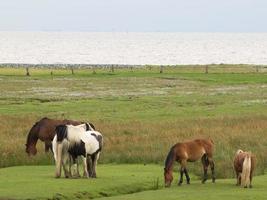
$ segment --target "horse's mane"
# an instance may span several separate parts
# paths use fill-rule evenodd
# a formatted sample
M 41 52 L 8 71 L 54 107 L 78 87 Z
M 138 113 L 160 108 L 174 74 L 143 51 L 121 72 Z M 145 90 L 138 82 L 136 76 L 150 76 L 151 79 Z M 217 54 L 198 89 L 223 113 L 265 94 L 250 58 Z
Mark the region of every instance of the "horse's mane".
M 172 166 L 174 159 L 175 154 L 174 153 L 174 146 L 172 147 L 171 148 L 169 152 L 165 161 L 165 170 L 167 170 Z
M 30 142 L 30 141 L 38 139 L 37 138 L 36 133 L 37 133 L 36 129 L 40 128 L 38 126 L 40 121 L 39 121 L 35 123 L 30 130 L 27 137 L 26 146 L 28 146 Z
M 91 123 L 89 121 L 89 124 L 91 127 L 92 128 L 95 130 L 95 126 Z

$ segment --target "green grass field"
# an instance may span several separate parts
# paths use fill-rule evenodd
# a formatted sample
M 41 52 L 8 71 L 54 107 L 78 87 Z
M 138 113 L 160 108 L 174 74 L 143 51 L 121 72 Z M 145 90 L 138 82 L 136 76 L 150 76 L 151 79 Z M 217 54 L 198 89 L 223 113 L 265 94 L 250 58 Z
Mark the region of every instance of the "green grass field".
M 190 200 L 196 199 L 204 200 L 208 198 L 219 200 L 222 199 L 238 199 L 242 200 L 253 199 L 265 199 L 267 194 L 266 187 L 266 175 L 255 177 L 254 184 L 252 189 L 246 189 L 235 186 L 235 179 L 218 179 L 214 185 L 209 179 L 206 184 L 201 184 L 197 177 L 191 175 L 192 181 L 190 185 L 177 186 L 178 173 L 175 174 L 175 179 L 171 188 L 164 188 L 162 174 L 163 170 L 162 166 L 156 165 L 141 165 L 131 164 L 129 165 L 99 165 L 97 179 L 67 179 L 63 178 L 57 179 L 53 178 L 54 172 L 54 166 L 30 166 L 12 167 L 0 169 L 0 199 L 91 199 L 95 198 L 106 199 L 129 199 L 136 200 L 142 199 L 146 200 L 153 199 L 186 199 Z
M 106 68 L 96 69 L 74 69 L 74 76 L 69 69 L 30 68 L 30 76 L 25 76 L 25 68 L 0 67 L 0 167 L 5 167 L 23 165 L 39 166 L 1 169 L 0 181 L 4 180 L 4 171 L 14 170 L 23 171 L 19 175 L 26 179 L 27 173 L 35 170 L 44 172 L 44 177 L 56 189 L 53 185 L 57 180 L 53 179 L 53 168 L 40 166 L 43 165 L 53 165 L 52 154 L 44 154 L 44 143 L 38 142 L 38 155 L 30 159 L 25 152 L 25 143 L 28 132 L 34 123 L 43 117 L 63 119 L 65 118 L 92 122 L 104 136 L 104 149 L 99 162 L 101 165 L 99 169 L 103 177 L 109 178 L 109 171 L 104 169 L 111 164 L 111 169 L 116 170 L 118 163 L 122 171 L 130 169 L 134 170 L 136 165 L 120 165 L 124 164 L 156 164 L 151 171 L 152 180 L 142 179 L 142 174 L 135 179 L 131 179 L 133 188 L 132 192 L 122 189 L 128 181 L 126 177 L 121 177 L 121 186 L 119 179 L 115 179 L 113 184 L 103 183 L 103 187 L 96 185 L 98 187 L 104 188 L 108 195 L 132 193 L 155 187 L 155 177 L 159 177 L 162 184 L 162 166 L 169 149 L 174 143 L 196 138 L 212 138 L 215 143 L 214 159 L 216 166 L 216 173 L 218 178 L 233 178 L 232 160 L 237 149 L 251 150 L 257 157 L 257 164 L 256 175 L 263 175 L 267 165 L 267 134 L 267 69 L 264 65 L 258 68 L 248 65 L 209 65 L 209 73 L 205 73 L 205 66 L 186 66 L 164 67 L 163 73 L 159 73 L 159 67 L 150 67 L 117 69 L 113 72 Z M 176 187 L 166 190 L 140 193 L 121 197 L 125 198 L 136 198 L 141 199 L 150 196 L 155 198 L 164 197 L 165 192 L 173 191 L 170 198 L 191 193 L 191 188 L 198 188 L 203 194 L 199 198 L 205 197 L 204 193 L 215 195 L 219 193 L 221 187 L 229 188 L 229 194 L 233 193 L 245 199 L 245 194 L 252 195 L 246 199 L 253 199 L 261 185 L 261 181 L 266 177 L 260 176 L 255 179 L 259 186 L 246 192 L 231 186 L 233 180 L 224 179 L 219 181 L 212 194 L 212 187 L 199 186 L 193 182 L 192 187 L 183 187 L 184 194 Z M 11 186 L 7 184 L 20 179 L 12 178 L 6 182 L 5 198 L 28 198 L 43 197 L 49 194 L 51 199 L 58 191 L 44 192 L 36 192 L 41 196 L 23 196 L 17 191 L 18 196 L 11 190 L 7 193 Z M 196 177 L 200 176 L 202 172 L 199 162 L 189 165 L 190 173 Z M 75 188 L 65 195 L 66 199 L 80 191 Z M 98 188 L 91 197 L 103 197 Z M 88 180 L 72 180 L 78 185 Z M 117 189 L 109 189 L 114 184 Z M 43 180 L 37 176 L 36 181 Z

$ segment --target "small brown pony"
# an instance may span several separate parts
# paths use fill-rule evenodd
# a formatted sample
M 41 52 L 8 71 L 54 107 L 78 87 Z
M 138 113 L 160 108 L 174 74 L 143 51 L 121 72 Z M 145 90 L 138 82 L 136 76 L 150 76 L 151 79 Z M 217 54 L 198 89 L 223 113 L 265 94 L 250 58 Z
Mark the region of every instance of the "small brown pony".
M 187 184 L 190 184 L 190 179 L 186 166 L 187 161 L 190 162 L 194 162 L 201 158 L 201 159 L 203 166 L 204 174 L 202 182 L 203 184 L 207 179 L 208 175 L 207 174 L 208 167 L 210 164 L 212 174 L 212 178 L 213 184 L 215 181 L 215 175 L 214 166 L 215 168 L 214 162 L 212 158 L 213 154 L 213 148 L 214 144 L 212 140 L 210 139 L 198 139 L 194 140 L 182 143 L 178 143 L 171 147 L 170 151 L 169 152 L 165 161 L 164 175 L 165 183 L 165 187 L 169 187 L 170 186 L 173 179 L 173 174 L 172 176 L 174 162 L 176 161 L 180 163 L 181 166 L 180 171 L 180 179 L 177 185 L 181 185 L 183 181 L 183 174 L 185 173 L 186 178 L 187 180 Z
M 255 168 L 256 160 L 255 156 L 250 152 L 245 152 L 241 150 L 238 150 L 236 153 L 234 160 L 234 168 L 236 173 L 237 181 L 237 186 L 241 186 L 240 185 L 245 188 L 249 187 L 252 188 L 252 180 L 253 172 Z
M 70 120 L 59 120 L 51 119 L 44 117 L 46 118 L 43 118 L 39 121 L 34 124 L 30 130 L 28 136 L 27 135 L 26 148 L 26 153 L 28 153 L 28 155 L 35 155 L 37 152 L 36 146 L 38 139 L 39 139 L 44 142 L 45 142 L 45 152 L 49 152 L 49 149 L 52 150 L 52 141 L 54 137 L 55 133 L 55 130 L 56 126 L 61 125 L 79 125 L 84 122 L 82 122 Z M 89 123 L 92 127 L 94 129 L 94 125 Z

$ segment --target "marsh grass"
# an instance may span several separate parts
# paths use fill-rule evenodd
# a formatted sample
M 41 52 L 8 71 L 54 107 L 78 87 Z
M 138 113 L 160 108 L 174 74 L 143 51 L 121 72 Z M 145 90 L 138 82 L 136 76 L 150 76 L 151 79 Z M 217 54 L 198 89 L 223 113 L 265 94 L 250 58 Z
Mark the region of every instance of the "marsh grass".
M 267 166 L 266 153 L 267 140 L 266 136 L 267 124 L 266 106 L 267 92 L 267 75 L 263 70 L 256 74 L 253 66 L 210 66 L 208 75 L 203 73 L 204 66 L 182 67 L 164 67 L 164 74 L 159 74 L 159 67 L 148 67 L 134 69 L 132 73 L 129 69 L 117 69 L 112 73 L 106 69 L 97 69 L 95 75 L 91 69 L 77 69 L 72 76 L 70 70 L 62 69 L 53 69 L 53 78 L 49 73 L 52 69 L 30 69 L 31 77 L 26 77 L 23 69 L 0 68 L 0 75 L 0 145 L 0 166 L 53 164 L 52 154 L 44 154 L 44 143 L 38 142 L 38 155 L 32 158 L 26 157 L 25 148 L 26 136 L 32 125 L 42 117 L 48 117 L 61 119 L 66 118 L 93 122 L 104 135 L 104 148 L 100 163 L 154 163 L 163 164 L 170 147 L 177 142 L 198 138 L 212 138 L 215 143 L 215 154 L 216 172 L 218 177 L 233 177 L 232 160 L 237 149 L 251 150 L 257 157 L 257 174 L 262 174 Z M 189 164 L 189 171 L 201 176 L 202 172 L 201 163 Z

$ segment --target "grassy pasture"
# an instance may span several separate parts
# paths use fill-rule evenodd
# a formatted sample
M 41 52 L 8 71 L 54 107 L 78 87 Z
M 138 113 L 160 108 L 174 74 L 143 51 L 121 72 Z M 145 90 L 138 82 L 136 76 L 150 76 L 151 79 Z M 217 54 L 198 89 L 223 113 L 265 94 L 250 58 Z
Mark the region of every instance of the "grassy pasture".
M 233 177 L 232 161 L 235 151 L 240 148 L 252 150 L 257 156 L 257 174 L 262 174 L 267 165 L 266 152 L 267 142 L 266 138 L 267 122 L 267 77 L 266 68 L 260 67 L 257 74 L 255 66 L 243 65 L 218 65 L 209 67 L 209 73 L 205 74 L 205 66 L 193 66 L 163 67 L 163 73 L 159 73 L 159 67 L 146 67 L 134 69 L 115 69 L 114 73 L 107 69 L 80 69 L 74 70 L 74 76 L 69 69 L 40 69 L 30 68 L 30 77 L 25 76 L 25 69 L 19 68 L 0 68 L 0 157 L 0 166 L 53 164 L 52 156 L 43 154 L 44 144 L 38 142 L 38 156 L 29 159 L 25 154 L 25 147 L 26 135 L 34 122 L 45 116 L 53 118 L 65 118 L 92 121 L 105 137 L 105 145 L 103 154 L 100 163 L 163 163 L 170 146 L 177 142 L 199 137 L 211 137 L 216 143 L 215 156 L 217 176 L 222 178 Z M 198 165 L 189 164 L 190 170 L 198 175 L 202 172 Z

